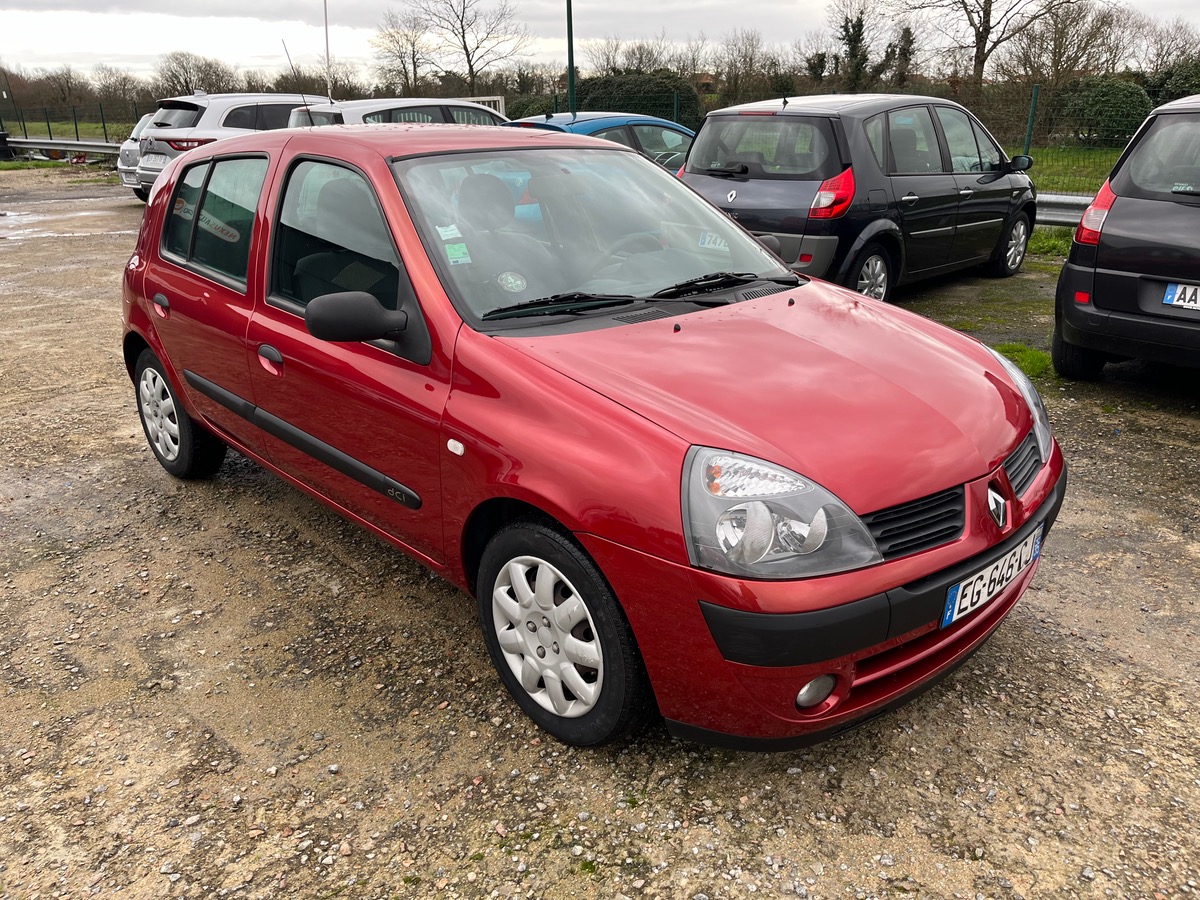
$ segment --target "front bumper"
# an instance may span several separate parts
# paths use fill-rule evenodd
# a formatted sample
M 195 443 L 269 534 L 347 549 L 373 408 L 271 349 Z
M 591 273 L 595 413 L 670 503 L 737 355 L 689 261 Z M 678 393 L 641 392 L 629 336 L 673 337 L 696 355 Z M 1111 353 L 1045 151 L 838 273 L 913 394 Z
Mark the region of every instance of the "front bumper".
M 1036 561 L 988 604 L 944 629 L 939 627 L 948 588 L 1018 545 L 1040 525 L 1044 539 L 1057 517 L 1066 489 L 1066 470 L 1058 446 L 1025 495 L 1030 507 L 1015 530 L 983 547 L 963 540 L 953 563 L 931 567 L 954 552 L 954 544 L 866 570 L 805 582 L 754 582 L 725 577 L 643 556 L 589 536 L 579 536 L 610 580 L 619 598 L 638 597 L 638 602 L 623 602 L 669 731 L 680 738 L 736 749 L 787 750 L 818 741 L 853 727 L 907 701 L 950 673 L 984 643 L 1026 590 L 1038 567 Z M 811 678 L 833 674 L 839 684 L 830 700 L 808 711 L 795 708 L 795 695 Z M 810 594 L 822 594 L 820 605 L 804 610 Z M 825 602 L 836 593 L 845 596 L 840 602 Z M 786 602 L 804 611 L 782 611 Z M 977 548 L 964 558 L 962 545 Z

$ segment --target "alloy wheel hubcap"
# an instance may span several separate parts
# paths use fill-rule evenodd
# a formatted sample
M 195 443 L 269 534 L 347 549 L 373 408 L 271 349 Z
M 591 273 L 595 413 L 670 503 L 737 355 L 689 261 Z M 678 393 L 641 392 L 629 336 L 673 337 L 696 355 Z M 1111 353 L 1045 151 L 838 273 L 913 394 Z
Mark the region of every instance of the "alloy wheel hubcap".
M 1016 270 L 1021 263 L 1025 254 L 1028 237 L 1028 229 L 1023 221 L 1015 224 L 1011 232 L 1006 255 L 1007 263 L 1010 270 Z
M 859 274 L 857 284 L 857 292 L 881 301 L 886 293 L 888 280 L 887 267 L 885 261 L 877 255 L 873 255 L 864 262 Z
M 155 369 L 148 368 L 143 371 L 139 385 L 139 394 L 141 415 L 150 441 L 161 457 L 168 462 L 173 461 L 178 457 L 180 444 L 179 439 L 179 426 L 175 403 L 166 382 Z
M 528 695 L 544 709 L 563 718 L 579 718 L 592 710 L 599 698 L 603 684 L 603 655 L 598 636 L 588 609 L 570 581 L 550 563 L 535 557 L 523 556 L 510 560 L 498 575 L 492 594 L 494 626 L 505 662 Z

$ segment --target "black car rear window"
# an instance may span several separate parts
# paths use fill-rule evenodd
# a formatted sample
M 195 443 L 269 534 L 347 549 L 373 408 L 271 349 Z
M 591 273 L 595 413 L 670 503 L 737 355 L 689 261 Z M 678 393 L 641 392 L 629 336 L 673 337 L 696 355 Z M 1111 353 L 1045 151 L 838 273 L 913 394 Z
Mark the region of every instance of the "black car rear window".
M 1200 202 L 1200 113 L 1159 115 L 1145 130 L 1120 169 L 1112 178 L 1111 185 L 1117 195 L 1146 199 L 1178 200 Z
M 837 174 L 845 167 L 839 157 L 831 120 L 825 117 L 790 115 L 731 115 L 708 117 L 703 123 L 688 160 L 687 172 L 702 173 L 709 168 L 726 168 L 738 163 L 746 165 L 746 177 L 789 180 L 824 180 Z
M 162 106 L 154 115 L 151 124 L 157 127 L 174 127 L 187 128 L 195 126 L 204 108 L 197 105 L 182 103 L 176 103 L 169 106 Z

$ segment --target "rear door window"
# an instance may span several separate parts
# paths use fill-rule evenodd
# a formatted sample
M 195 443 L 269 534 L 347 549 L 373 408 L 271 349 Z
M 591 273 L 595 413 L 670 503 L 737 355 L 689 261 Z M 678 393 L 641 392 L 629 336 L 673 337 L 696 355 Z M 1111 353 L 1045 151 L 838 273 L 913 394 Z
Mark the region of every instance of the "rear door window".
M 727 167 L 739 163 L 746 166 L 748 177 L 801 180 L 826 180 L 844 169 L 838 154 L 831 121 L 825 117 L 736 115 L 708 117 L 703 124 L 689 158 L 688 171 L 700 173 L 709 168 Z
M 592 136 L 614 142 L 630 148 L 635 148 L 635 144 L 633 139 L 627 128 L 623 126 L 618 126 L 605 129 L 599 131 L 593 132 Z
M 219 274 L 244 290 L 247 280 L 248 263 L 255 213 L 268 165 L 267 159 L 255 157 L 218 160 L 215 164 L 200 164 L 186 172 L 176 192 L 164 237 L 164 249 L 186 262 Z
M 257 110 L 256 125 L 256 130 L 269 130 L 280 129 L 288 127 L 290 113 L 294 107 L 293 103 L 276 104 L 270 103 L 258 104 Z
M 500 118 L 494 114 L 484 110 L 479 110 L 468 107 L 456 107 L 452 106 L 447 108 L 454 122 L 459 124 L 492 125 L 500 124 Z
M 1112 186 L 1117 195 L 1148 199 L 1200 203 L 1200 113 L 1159 115 L 1143 133 L 1127 159 L 1112 180 Z
M 940 173 L 945 171 L 942 161 L 940 147 L 931 115 L 927 106 L 917 106 L 888 112 L 889 140 L 893 163 L 892 174 L 917 174 Z
M 233 108 L 226 115 L 221 123 L 222 127 L 250 130 L 254 130 L 257 116 L 256 106 L 251 104 Z

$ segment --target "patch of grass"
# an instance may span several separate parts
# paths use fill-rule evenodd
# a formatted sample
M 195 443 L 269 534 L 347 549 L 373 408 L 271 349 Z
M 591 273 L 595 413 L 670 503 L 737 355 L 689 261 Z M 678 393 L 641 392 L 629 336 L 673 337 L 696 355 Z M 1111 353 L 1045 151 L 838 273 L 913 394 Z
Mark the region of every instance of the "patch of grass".
M 57 168 L 67 165 L 66 163 L 62 162 L 46 160 L 13 160 L 0 162 L 0 171 L 6 171 L 32 169 Z
M 1108 176 L 1120 152 L 1122 148 L 1050 147 L 1035 147 L 1029 151 L 1035 162 L 1030 174 L 1039 192 L 1094 194 Z
M 598 870 L 595 861 L 585 860 L 580 863 L 580 871 L 584 874 L 593 874 Z
M 1037 378 L 1046 373 L 1051 365 L 1050 354 L 1042 350 L 1029 347 L 1021 343 L 1006 342 L 996 345 L 995 349 L 1012 361 L 1030 378 Z
M 1037 226 L 1033 230 L 1028 243 L 1028 251 L 1032 254 L 1064 258 L 1069 254 L 1074 230 L 1064 226 Z
M 481 861 L 485 858 L 485 854 L 481 852 L 476 852 L 470 855 L 469 859 L 476 862 Z

